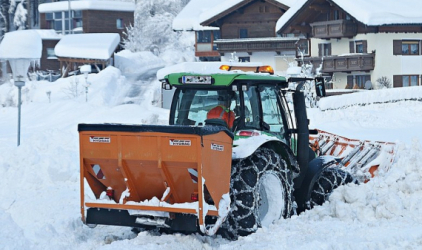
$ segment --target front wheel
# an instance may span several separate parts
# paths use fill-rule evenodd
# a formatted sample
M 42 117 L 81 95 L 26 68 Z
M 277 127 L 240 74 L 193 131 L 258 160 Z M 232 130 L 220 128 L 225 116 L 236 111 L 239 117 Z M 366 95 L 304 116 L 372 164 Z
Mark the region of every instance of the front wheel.
M 317 205 L 322 205 L 326 201 L 327 201 L 330 195 L 334 189 L 338 187 L 352 182 L 356 183 L 355 177 L 354 179 L 351 174 L 337 167 L 326 167 L 321 173 L 319 177 L 313 186 L 310 198 L 310 208 L 311 208 Z
M 222 236 L 231 239 L 236 239 L 240 236 L 245 236 L 254 232 L 260 227 L 265 227 L 282 217 L 289 217 L 292 213 L 293 188 L 292 173 L 288 168 L 286 162 L 276 153 L 272 149 L 260 148 L 252 155 L 235 163 L 232 167 L 230 192 L 231 204 L 231 208 L 229 213 L 219 232 Z

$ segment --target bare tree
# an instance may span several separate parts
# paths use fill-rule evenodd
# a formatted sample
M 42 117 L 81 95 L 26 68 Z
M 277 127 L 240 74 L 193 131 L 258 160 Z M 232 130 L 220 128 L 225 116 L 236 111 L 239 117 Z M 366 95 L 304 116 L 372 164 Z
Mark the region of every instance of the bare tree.
M 379 87 L 384 88 L 391 88 L 391 81 L 385 76 L 381 76 L 383 77 L 378 78 L 376 81 Z

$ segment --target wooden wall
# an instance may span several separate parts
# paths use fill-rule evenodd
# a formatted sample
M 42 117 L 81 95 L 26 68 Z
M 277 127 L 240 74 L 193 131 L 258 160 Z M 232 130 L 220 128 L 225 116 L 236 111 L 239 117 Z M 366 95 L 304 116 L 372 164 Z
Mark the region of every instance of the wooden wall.
M 91 10 L 87 11 L 83 11 L 82 16 L 83 14 L 83 33 L 119 33 L 122 39 L 124 37 L 123 32 L 126 31 L 126 27 L 134 23 L 134 13 L 132 12 L 108 11 L 104 11 Z M 123 29 L 117 29 L 116 24 L 117 19 L 123 19 Z
M 239 29 L 248 29 L 248 38 L 272 37 L 276 37 L 275 28 L 277 20 L 281 17 L 283 13 L 281 9 L 273 5 L 266 2 L 256 1 L 251 4 L 240 9 L 224 18 L 223 23 L 221 27 L 221 37 L 224 39 L 234 39 L 239 38 Z
M 43 40 L 42 56 L 40 62 L 40 69 L 45 70 L 59 70 L 60 68 L 60 64 L 57 58 L 55 59 L 47 59 L 47 48 L 53 48 L 53 50 L 59 41 L 58 39 L 56 40 Z

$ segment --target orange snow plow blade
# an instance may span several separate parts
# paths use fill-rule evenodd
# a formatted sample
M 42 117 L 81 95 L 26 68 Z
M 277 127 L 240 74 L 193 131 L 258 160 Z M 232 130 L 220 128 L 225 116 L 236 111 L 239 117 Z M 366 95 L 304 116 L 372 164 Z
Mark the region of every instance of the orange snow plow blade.
M 339 166 L 347 167 L 348 171 L 361 181 L 365 182 L 376 175 L 379 170 L 386 171 L 390 168 L 394 160 L 396 143 L 363 140 L 351 139 L 324 131 L 318 130 L 318 135 L 310 135 L 309 141 L 312 149 L 318 155 L 328 155 L 336 157 L 340 160 L 338 164 Z
M 229 193 L 230 174 L 231 170 L 232 134 L 224 130 L 205 128 L 178 127 L 145 125 L 127 125 L 79 124 L 80 145 L 81 203 L 82 220 L 88 224 L 97 224 L 131 226 L 135 227 L 143 225 L 165 227 L 171 227 L 175 217 L 185 216 L 175 224 L 181 224 L 188 214 L 194 217 L 194 228 L 198 227 L 207 234 L 210 227 L 205 226 L 205 215 L 219 217 L 220 207 L 225 205 L 225 201 L 222 197 Z M 121 217 L 117 224 L 113 224 L 113 217 Z

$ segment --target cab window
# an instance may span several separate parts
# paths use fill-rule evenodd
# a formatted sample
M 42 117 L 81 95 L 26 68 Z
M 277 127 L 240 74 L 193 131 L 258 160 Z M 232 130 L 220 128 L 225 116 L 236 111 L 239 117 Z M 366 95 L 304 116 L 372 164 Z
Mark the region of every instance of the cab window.
M 260 92 L 259 90 L 260 96 L 263 115 L 263 122 L 269 126 L 269 132 L 275 135 L 280 139 L 284 141 L 285 139 L 285 130 L 283 121 L 283 117 L 281 113 L 280 106 L 278 103 L 277 94 L 275 87 L 271 86 L 264 87 L 260 87 Z

